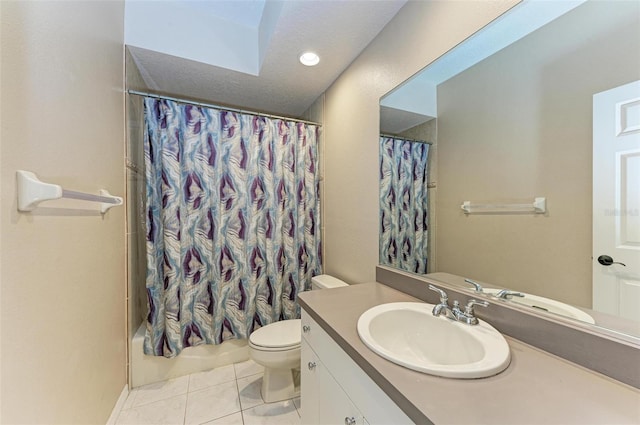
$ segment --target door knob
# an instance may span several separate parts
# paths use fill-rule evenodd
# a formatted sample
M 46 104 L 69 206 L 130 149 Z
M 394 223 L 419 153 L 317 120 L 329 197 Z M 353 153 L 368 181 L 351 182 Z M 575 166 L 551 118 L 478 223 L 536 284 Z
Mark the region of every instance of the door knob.
M 613 264 L 619 264 L 623 266 L 627 266 L 625 264 L 618 262 L 614 262 L 613 258 L 607 255 L 602 255 L 597 258 L 597 260 L 600 264 L 605 266 L 609 266 Z

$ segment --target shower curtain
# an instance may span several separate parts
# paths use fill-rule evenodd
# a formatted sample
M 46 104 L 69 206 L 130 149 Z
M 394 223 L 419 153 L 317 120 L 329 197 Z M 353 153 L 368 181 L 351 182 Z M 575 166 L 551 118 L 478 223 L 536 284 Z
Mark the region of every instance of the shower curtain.
M 317 126 L 189 105 L 163 99 L 145 98 L 145 151 L 147 210 L 147 289 L 149 309 L 144 347 L 145 354 L 174 357 L 184 348 L 202 344 L 218 344 L 229 339 L 247 338 L 254 329 L 275 321 L 300 317 L 296 298 L 298 292 L 309 289 L 311 276 L 321 273 L 317 149 Z
M 428 193 L 427 189 L 429 144 L 389 137 L 380 137 L 380 228 L 379 260 L 382 264 L 417 273 L 427 273 L 428 257 Z

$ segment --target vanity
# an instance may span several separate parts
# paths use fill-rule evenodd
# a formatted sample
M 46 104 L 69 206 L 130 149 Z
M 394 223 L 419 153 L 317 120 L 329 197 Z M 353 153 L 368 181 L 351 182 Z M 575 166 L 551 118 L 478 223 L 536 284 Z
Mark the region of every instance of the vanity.
M 551 423 L 574 424 L 596 423 L 605 424 L 636 424 L 640 422 L 640 391 L 632 387 L 506 335 L 511 357 L 510 365 L 500 374 L 480 379 L 456 379 L 439 377 L 414 371 L 391 362 L 377 355 L 360 340 L 356 327 L 359 317 L 370 308 L 385 303 L 424 301 L 382 283 L 372 282 L 324 291 L 312 291 L 299 294 L 303 327 L 301 380 L 302 384 L 302 424 L 438 424 L 442 423 L 479 424 L 534 424 Z M 483 311 L 486 322 L 491 323 L 493 304 Z M 429 292 L 426 282 L 420 289 Z M 433 285 L 442 287 L 438 281 L 432 280 Z
M 542 2 L 525 0 L 382 97 L 379 104 L 379 254 L 375 282 L 298 295 L 302 311 L 302 424 L 344 424 L 640 424 L 640 286 L 637 213 L 613 203 L 615 197 L 624 205 L 639 205 L 637 174 L 629 172 L 614 184 L 613 169 L 631 170 L 631 163 L 612 166 L 626 156 L 638 158 L 638 132 L 620 105 L 635 105 L 640 95 L 638 2 Z M 489 306 L 475 309 L 477 316 L 498 330 L 509 346 L 510 364 L 498 374 L 476 379 L 459 379 L 418 372 L 383 358 L 361 340 L 357 326 L 362 314 L 378 305 L 405 302 L 438 304 L 438 295 L 428 288 L 429 283 L 446 291 L 450 302 L 457 300 L 461 309 L 473 298 L 487 301 Z M 368 270 L 351 271 L 349 262 L 336 262 L 331 270 L 357 281 L 369 279 Z M 602 154 L 601 145 L 616 145 L 600 134 L 617 134 L 619 151 Z M 404 169 L 419 170 L 400 185 L 392 186 Z M 400 193 L 416 201 L 407 208 L 398 202 Z M 415 186 L 425 190 L 414 193 L 407 188 Z M 372 214 L 363 208 L 358 215 Z M 422 161 L 399 161 L 416 157 Z M 601 131 L 599 122 L 610 126 Z

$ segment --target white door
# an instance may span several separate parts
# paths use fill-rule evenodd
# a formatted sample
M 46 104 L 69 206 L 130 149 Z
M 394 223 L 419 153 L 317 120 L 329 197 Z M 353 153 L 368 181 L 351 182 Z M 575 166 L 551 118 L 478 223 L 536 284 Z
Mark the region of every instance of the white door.
M 640 80 L 594 95 L 593 100 L 593 309 L 635 320 L 640 320 Z

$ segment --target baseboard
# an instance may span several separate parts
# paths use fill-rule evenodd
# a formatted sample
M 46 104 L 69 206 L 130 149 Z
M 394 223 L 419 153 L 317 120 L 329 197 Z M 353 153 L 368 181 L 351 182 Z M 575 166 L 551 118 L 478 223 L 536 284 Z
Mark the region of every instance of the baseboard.
M 125 385 L 118 399 L 106 424 L 107 425 L 115 425 L 118 417 L 125 403 L 129 393 L 128 385 Z

